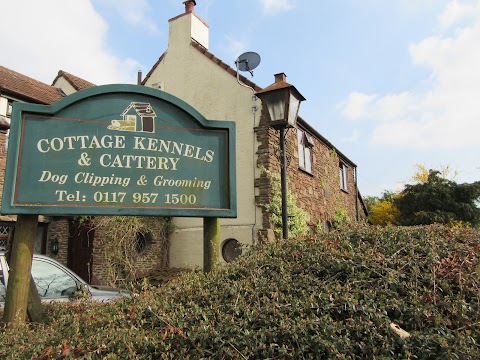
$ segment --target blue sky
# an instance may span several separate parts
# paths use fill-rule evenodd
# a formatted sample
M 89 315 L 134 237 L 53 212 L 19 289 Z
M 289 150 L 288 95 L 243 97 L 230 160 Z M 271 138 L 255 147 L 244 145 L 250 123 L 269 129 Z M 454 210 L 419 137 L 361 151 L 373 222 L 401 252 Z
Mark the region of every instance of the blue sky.
M 285 72 L 288 80 L 308 99 L 301 106 L 300 115 L 358 165 L 358 184 L 363 195 L 380 195 L 385 190 L 397 190 L 412 177 L 417 163 L 430 168 L 439 168 L 449 165 L 454 171 L 450 174 L 456 182 L 472 182 L 480 179 L 480 0 L 244 0 L 240 1 L 198 0 L 194 11 L 208 23 L 210 31 L 210 51 L 233 68 L 236 57 L 247 50 L 261 54 L 262 61 L 250 79 L 263 88 L 271 84 L 275 73 Z M 96 84 L 117 83 L 135 83 L 138 69 L 145 75 L 168 46 L 168 19 L 184 12 L 184 6 L 180 0 L 0 0 L 2 44 L 1 65 L 50 84 L 60 69 L 84 78 Z

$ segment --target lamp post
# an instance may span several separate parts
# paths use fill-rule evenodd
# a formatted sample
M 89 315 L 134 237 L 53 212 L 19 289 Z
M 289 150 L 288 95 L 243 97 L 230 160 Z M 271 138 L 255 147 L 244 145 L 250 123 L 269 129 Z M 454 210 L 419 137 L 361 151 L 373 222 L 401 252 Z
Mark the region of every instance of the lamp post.
M 294 86 L 286 82 L 286 76 L 283 72 L 275 75 L 275 83 L 260 91 L 255 94 L 258 97 L 265 103 L 268 110 L 268 118 L 271 127 L 280 131 L 281 169 L 281 186 L 282 208 L 282 231 L 284 240 L 288 239 L 288 222 L 286 169 L 287 167 L 285 147 L 285 129 L 289 127 L 295 127 L 300 104 L 305 99 Z

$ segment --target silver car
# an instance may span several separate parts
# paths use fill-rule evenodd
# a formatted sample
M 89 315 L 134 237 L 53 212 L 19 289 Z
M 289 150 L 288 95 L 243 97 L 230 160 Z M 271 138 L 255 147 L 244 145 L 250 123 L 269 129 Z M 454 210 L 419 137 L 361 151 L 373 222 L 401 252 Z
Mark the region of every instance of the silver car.
M 107 301 L 127 296 L 131 296 L 129 292 L 124 290 L 112 288 L 90 285 L 71 270 L 55 260 L 43 255 L 34 254 L 32 264 L 32 276 L 42 301 L 48 302 L 51 301 L 70 301 L 76 292 L 85 289 L 95 301 Z M 4 252 L 0 252 L 0 308 L 4 306 L 6 294 L 6 286 L 8 286 L 8 267 Z

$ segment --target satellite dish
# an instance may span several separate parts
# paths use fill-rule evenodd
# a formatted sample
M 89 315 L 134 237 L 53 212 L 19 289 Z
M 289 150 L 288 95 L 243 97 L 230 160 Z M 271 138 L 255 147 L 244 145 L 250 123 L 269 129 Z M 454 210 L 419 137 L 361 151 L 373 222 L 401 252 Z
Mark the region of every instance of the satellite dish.
M 239 56 L 235 62 L 237 67 L 237 72 L 238 70 L 243 71 L 248 71 L 253 77 L 253 70 L 259 65 L 261 60 L 260 55 L 254 52 L 246 52 Z

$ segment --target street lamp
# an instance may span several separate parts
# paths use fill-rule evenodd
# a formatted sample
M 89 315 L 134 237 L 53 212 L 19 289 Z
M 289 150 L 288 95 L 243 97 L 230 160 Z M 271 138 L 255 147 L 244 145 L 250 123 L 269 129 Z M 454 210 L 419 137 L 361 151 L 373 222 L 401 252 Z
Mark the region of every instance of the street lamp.
M 286 82 L 286 76 L 283 72 L 275 75 L 275 83 L 260 91 L 255 94 L 258 97 L 265 103 L 268 110 L 268 117 L 271 127 L 280 131 L 281 167 L 281 184 L 282 206 L 282 223 L 283 239 L 288 239 L 288 222 L 287 199 L 286 191 L 287 187 L 286 178 L 286 170 L 287 164 L 285 150 L 285 129 L 288 127 L 295 127 L 298 113 L 301 101 L 306 100 L 294 86 Z

